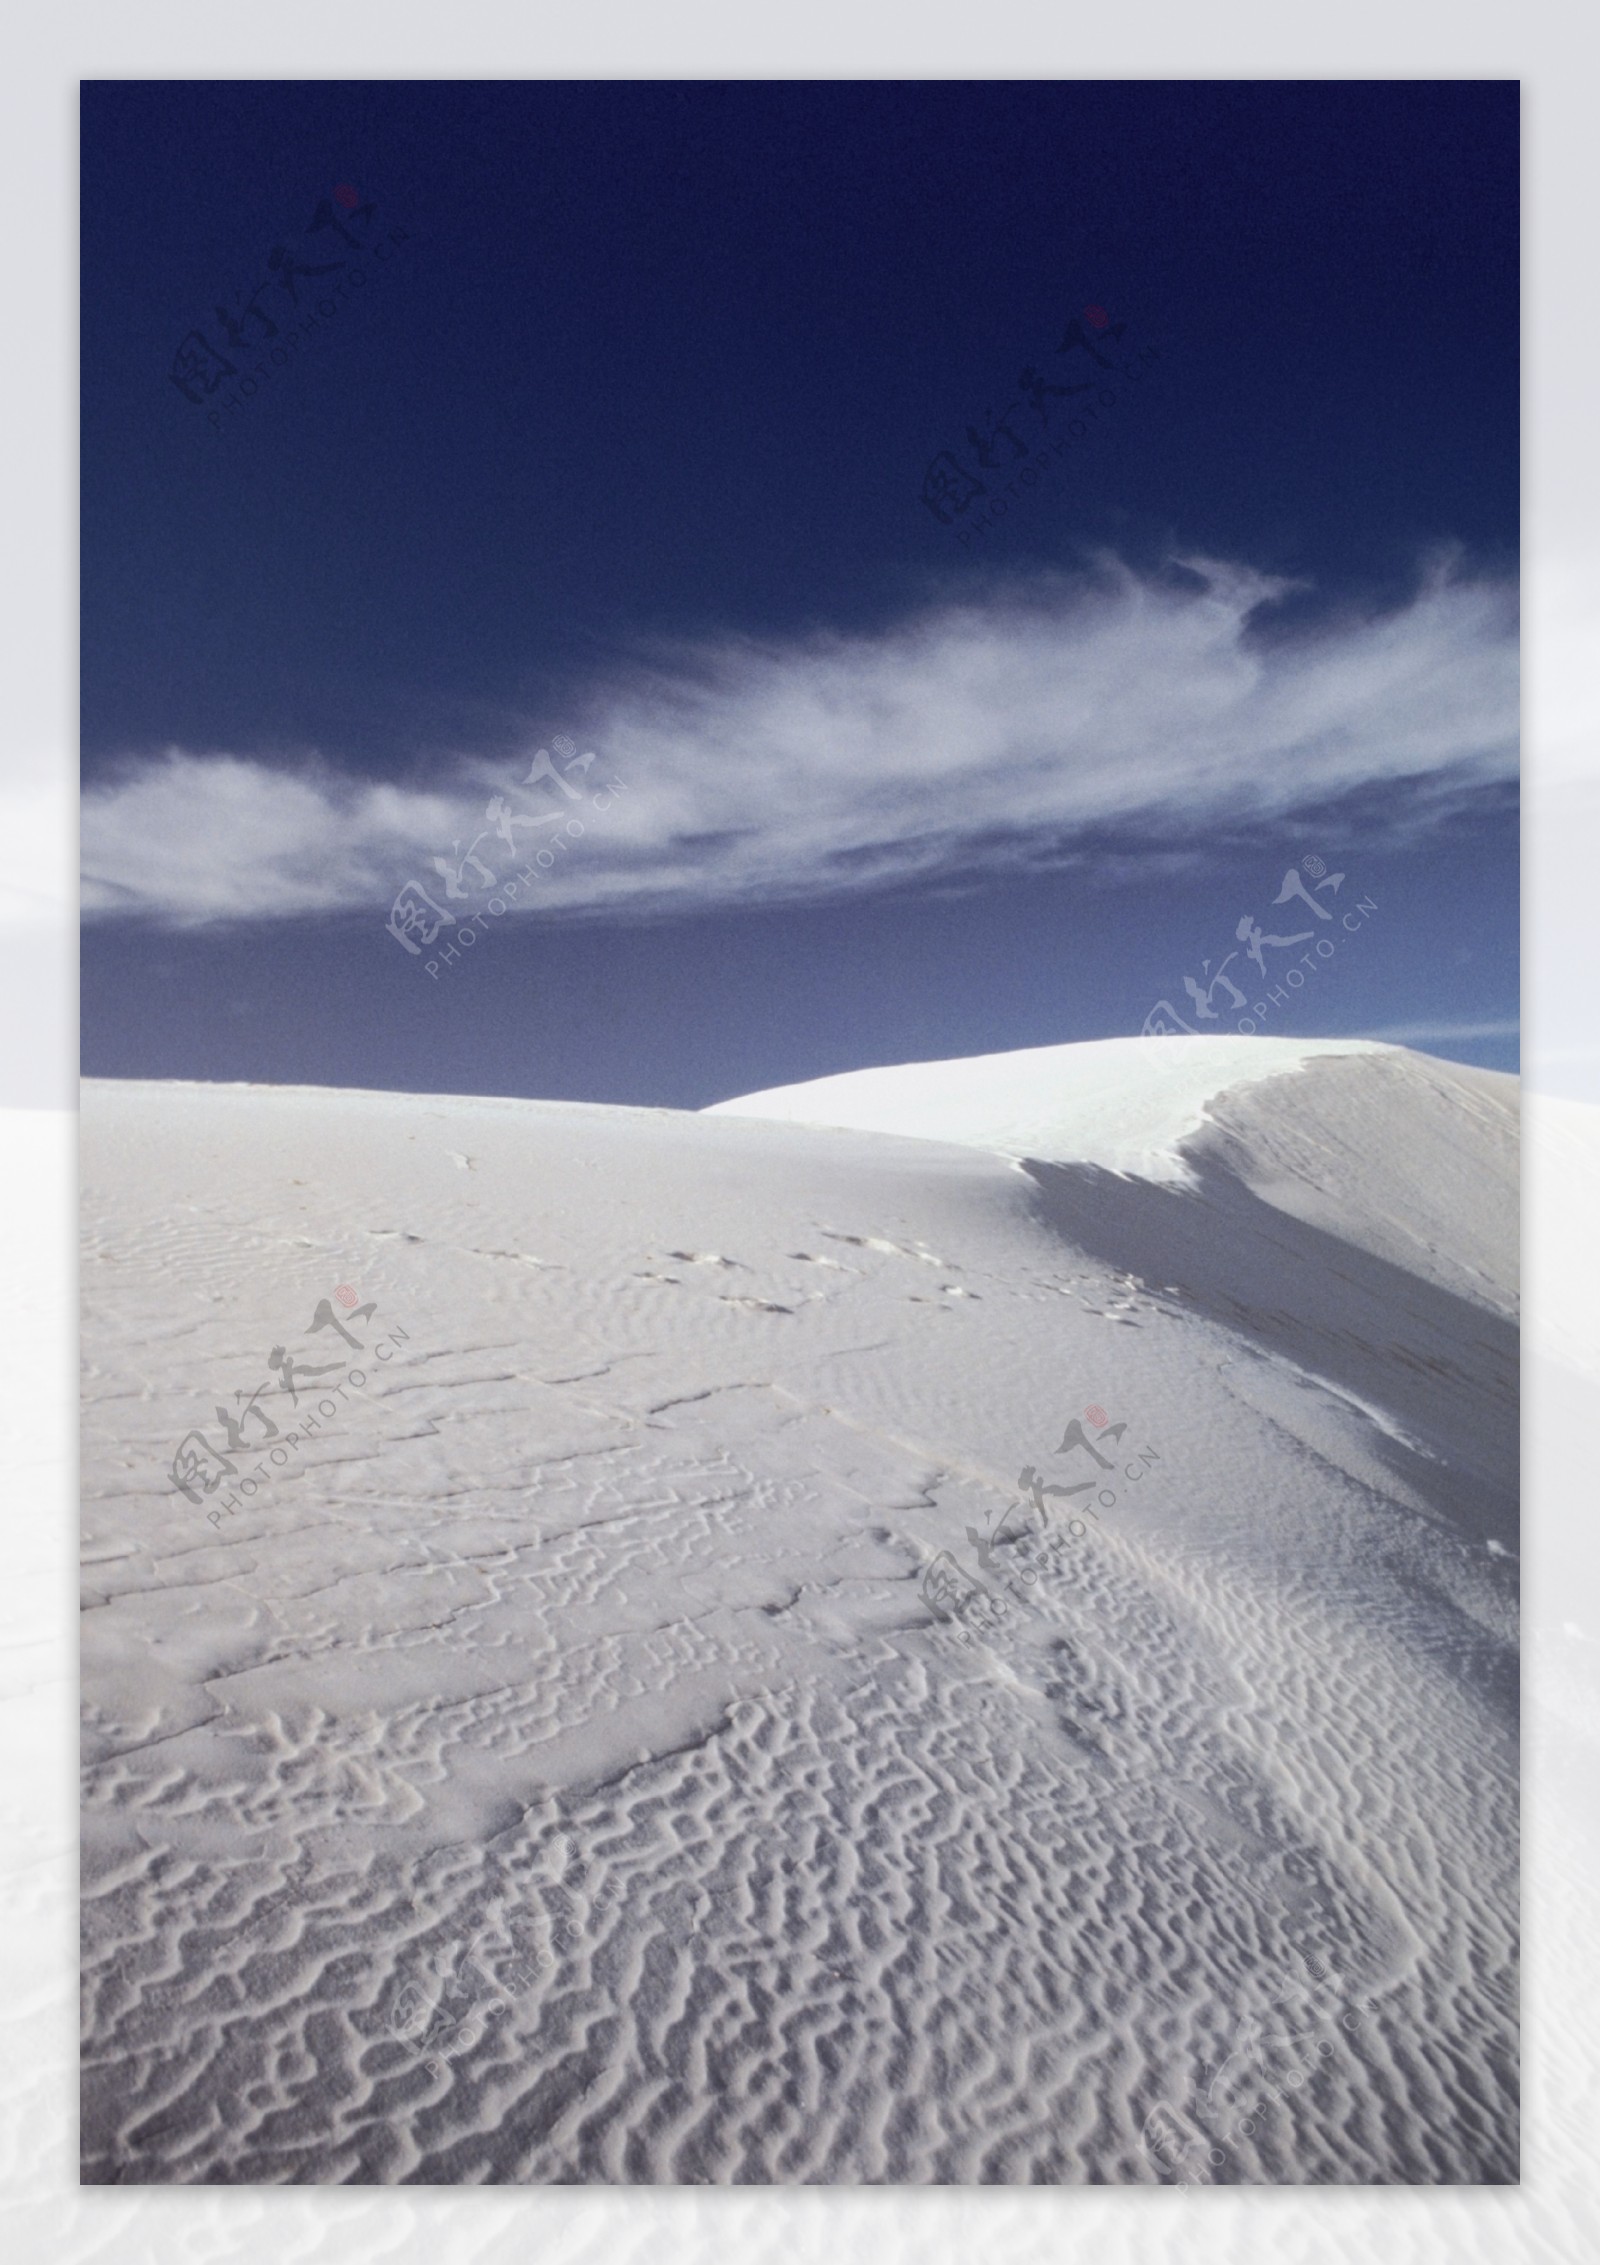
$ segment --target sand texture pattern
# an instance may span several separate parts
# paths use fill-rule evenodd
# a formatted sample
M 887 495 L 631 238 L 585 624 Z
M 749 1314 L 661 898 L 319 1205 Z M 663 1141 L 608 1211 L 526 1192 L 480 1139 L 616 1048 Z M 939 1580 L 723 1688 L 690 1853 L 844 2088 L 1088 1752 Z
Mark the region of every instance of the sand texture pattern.
M 94 2183 L 1495 2183 L 1517 2178 L 1517 1586 L 1516 1083 L 1397 1050 L 1202 1041 L 1046 1050 L 1013 1129 L 982 1063 L 918 1090 L 887 1069 L 867 1123 L 807 1122 L 806 1087 L 703 1114 L 290 1089 L 91 1083 L 84 1092 L 83 2176 Z M 188 1434 L 224 1449 L 232 1470 L 173 1464 Z

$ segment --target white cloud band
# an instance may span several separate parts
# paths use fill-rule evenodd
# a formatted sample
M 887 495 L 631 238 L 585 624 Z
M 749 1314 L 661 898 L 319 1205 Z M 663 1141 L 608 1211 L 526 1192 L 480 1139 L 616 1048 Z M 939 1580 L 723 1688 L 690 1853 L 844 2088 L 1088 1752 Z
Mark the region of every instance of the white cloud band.
M 1260 635 L 1251 618 L 1291 587 L 1244 567 L 1186 559 L 1184 575 L 1142 576 L 1108 559 L 1088 578 L 1053 576 L 926 612 L 876 633 L 705 643 L 660 654 L 591 689 L 577 710 L 598 760 L 584 783 L 584 833 L 517 902 L 519 909 L 645 910 L 832 896 L 882 883 L 1056 864 L 1093 828 L 1136 829 L 1170 845 L 1206 822 L 1269 821 L 1384 782 L 1431 781 L 1447 795 L 1516 771 L 1517 656 L 1514 592 L 1437 567 L 1403 607 L 1294 633 Z M 547 836 L 518 835 L 516 860 L 484 825 L 491 796 L 533 816 L 559 807 L 549 788 L 517 786 L 524 767 L 463 760 L 436 786 L 369 785 L 316 758 L 291 769 L 242 756 L 173 751 L 132 760 L 84 799 L 84 910 L 156 917 L 179 925 L 370 908 L 384 912 L 408 877 L 439 892 L 433 860 L 478 837 L 485 866 L 504 878 Z M 628 789 L 597 817 L 588 797 L 611 774 Z

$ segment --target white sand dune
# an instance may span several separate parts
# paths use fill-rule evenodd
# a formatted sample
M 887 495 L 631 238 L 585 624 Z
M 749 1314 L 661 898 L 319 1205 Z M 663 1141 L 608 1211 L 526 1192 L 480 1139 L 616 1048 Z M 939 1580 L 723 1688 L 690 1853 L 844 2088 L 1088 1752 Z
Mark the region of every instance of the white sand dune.
M 1136 1041 L 1115 1039 L 849 1072 L 717 1103 L 705 1113 L 751 1116 L 953 1141 L 1010 1156 L 1093 1164 L 1154 1179 L 1186 1180 L 1182 1141 L 1202 1127 L 1209 1104 L 1225 1091 L 1240 1091 L 1321 1057 L 1400 1052 L 1374 1041 L 1172 1036 Z
M 1515 1082 L 1387 1048 L 1182 1039 L 1169 1056 L 1135 1041 L 876 1072 L 684 1113 L 306 1090 L 91 1082 L 85 1091 L 84 2178 L 96 2182 L 1507 2182 L 1517 2177 Z M 173 1449 L 194 1426 L 222 1445 L 221 1407 L 258 1446 L 196 1503 L 173 1485 Z M 963 1622 L 924 1578 L 937 1563 L 989 1595 Z

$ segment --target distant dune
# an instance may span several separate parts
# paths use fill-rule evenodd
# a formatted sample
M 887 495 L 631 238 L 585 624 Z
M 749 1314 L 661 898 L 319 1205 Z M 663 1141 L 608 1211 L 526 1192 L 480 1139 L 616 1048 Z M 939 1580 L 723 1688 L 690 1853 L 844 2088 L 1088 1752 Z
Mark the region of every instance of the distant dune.
M 1119 1041 L 855 1073 L 698 1113 L 244 1086 L 90 1082 L 84 1089 L 84 2177 L 91 2182 L 1506 2182 L 1517 2178 L 1517 1083 L 1358 1041 Z

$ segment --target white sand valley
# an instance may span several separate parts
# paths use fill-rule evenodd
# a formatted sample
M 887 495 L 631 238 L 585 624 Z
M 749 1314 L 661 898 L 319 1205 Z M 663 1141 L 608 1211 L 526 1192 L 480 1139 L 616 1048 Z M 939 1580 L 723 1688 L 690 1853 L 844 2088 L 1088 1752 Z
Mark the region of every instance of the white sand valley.
M 856 1074 L 700 1113 L 254 1087 L 89 1083 L 84 1095 L 85 2178 L 145 2182 L 1498 2182 L 1516 2178 L 1516 1083 L 1396 1049 L 1259 1040 L 1131 1041 Z M 251 1444 L 196 1502 L 173 1485 L 173 1450 L 192 1429 L 224 1447 L 223 1409 Z

